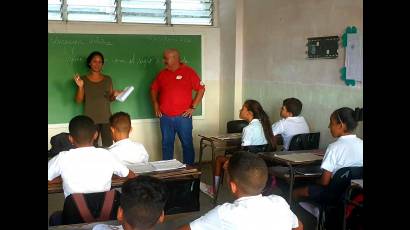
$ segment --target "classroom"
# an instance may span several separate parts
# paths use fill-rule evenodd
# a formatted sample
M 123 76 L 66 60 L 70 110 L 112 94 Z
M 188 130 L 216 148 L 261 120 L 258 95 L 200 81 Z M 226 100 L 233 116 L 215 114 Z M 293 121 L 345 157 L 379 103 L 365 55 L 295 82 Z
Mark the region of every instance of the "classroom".
M 77 22 L 48 21 L 48 34 L 76 34 L 133 35 L 196 36 L 200 37 L 200 51 L 198 56 L 201 79 L 207 87 L 201 103 L 201 110 L 193 118 L 193 139 L 196 161 L 198 161 L 200 134 L 207 135 L 226 132 L 227 121 L 239 119 L 239 112 L 245 99 L 254 99 L 260 102 L 273 122 L 280 119 L 279 112 L 284 99 L 290 97 L 299 98 L 303 103 L 302 114 L 307 120 L 311 130 L 320 133 L 320 148 L 326 148 L 334 139 L 328 130 L 329 116 L 335 109 L 346 106 L 352 108 L 363 107 L 363 82 L 357 80 L 354 86 L 348 85 L 341 78 L 340 70 L 345 64 L 345 49 L 339 45 L 337 58 L 307 58 L 307 39 L 313 37 L 342 36 L 348 26 L 355 26 L 361 39 L 363 35 L 363 0 L 334 0 L 300 1 L 278 0 L 214 0 L 213 25 L 170 25 L 131 23 Z M 143 143 L 152 161 L 161 160 L 161 135 L 158 119 L 153 118 L 132 119 L 132 131 L 130 139 Z M 48 148 L 51 148 L 50 141 L 51 137 L 62 132 L 68 132 L 68 121 L 48 121 Z M 175 141 L 175 159 L 182 159 L 180 142 Z M 67 72 L 65 78 L 72 83 L 64 86 L 75 88 L 72 78 L 75 72 Z M 130 106 L 122 107 L 114 102 L 111 108 L 113 113 Z M 362 121 L 354 132 L 363 139 Z M 155 78 L 155 72 L 147 71 L 152 76 L 138 76 L 142 78 Z M 204 154 L 204 161 L 211 161 L 211 154 Z M 148 96 L 149 88 L 136 87 L 135 91 L 146 90 Z M 109 73 L 115 84 L 117 76 Z M 145 105 L 150 106 L 150 99 L 146 97 Z M 59 113 L 49 108 L 49 113 Z M 157 55 L 162 58 L 162 53 L 146 55 Z M 71 104 L 76 104 L 73 96 Z M 154 46 L 152 50 L 161 50 Z M 144 112 L 152 111 L 151 107 Z M 49 62 L 53 57 L 48 56 Z M 144 50 L 150 50 L 146 46 Z M 65 93 L 63 88 L 60 92 Z

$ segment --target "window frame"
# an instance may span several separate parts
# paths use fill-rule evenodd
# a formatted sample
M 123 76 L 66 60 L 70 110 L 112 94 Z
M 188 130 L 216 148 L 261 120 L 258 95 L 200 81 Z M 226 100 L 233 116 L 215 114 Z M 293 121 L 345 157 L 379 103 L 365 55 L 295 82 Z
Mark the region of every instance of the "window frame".
M 165 0 L 166 9 L 165 12 L 165 23 L 155 23 L 133 22 L 123 22 L 122 19 L 121 0 L 112 0 L 115 1 L 115 21 L 112 22 L 108 21 L 88 21 L 72 20 L 68 20 L 67 4 L 67 0 L 61 0 L 61 8 L 60 6 L 61 19 L 57 20 L 49 19 L 48 21 L 53 23 L 57 22 L 64 23 L 89 23 L 106 24 L 141 25 L 150 25 L 170 27 L 187 27 L 191 26 L 200 27 L 206 27 L 213 28 L 218 27 L 218 7 L 219 0 L 211 0 L 211 10 L 210 25 L 202 24 L 183 24 L 185 23 L 177 24 L 171 24 L 171 0 Z

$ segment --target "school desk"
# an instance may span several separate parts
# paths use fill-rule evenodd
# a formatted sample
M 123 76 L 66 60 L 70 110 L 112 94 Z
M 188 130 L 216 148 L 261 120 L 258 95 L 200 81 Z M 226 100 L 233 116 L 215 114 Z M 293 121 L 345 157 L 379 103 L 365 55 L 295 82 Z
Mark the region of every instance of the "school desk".
M 199 166 L 201 167 L 202 158 L 203 156 L 203 152 L 206 147 L 211 147 L 212 161 L 212 172 L 214 172 L 215 162 L 215 155 L 216 151 L 222 151 L 234 149 L 238 149 L 241 145 L 241 133 L 228 133 L 230 134 L 209 135 L 205 135 L 199 134 L 200 138 L 201 137 L 200 141 L 199 162 Z
M 304 175 L 296 172 L 295 169 L 296 166 L 308 165 L 317 164 L 321 162 L 323 158 L 324 150 L 320 149 L 316 149 L 314 150 L 308 150 L 286 151 L 268 152 L 264 152 L 258 153 L 264 160 L 274 162 L 287 167 L 286 171 L 281 173 L 282 177 L 289 178 L 289 192 L 288 203 L 291 204 L 292 200 L 292 193 L 293 189 L 294 181 L 296 177 L 303 177 L 305 178 L 318 177 L 321 175 L 315 174 L 306 174 Z
M 191 166 L 187 166 L 186 168 L 181 169 L 177 169 L 166 171 L 156 172 L 144 173 L 144 175 L 150 175 L 157 178 L 167 180 L 191 180 L 194 178 L 198 178 L 201 174 L 201 172 L 196 168 Z M 62 184 L 60 183 L 57 183 L 53 184 L 48 184 L 48 194 L 55 193 L 62 193 L 63 191 Z M 121 185 L 128 179 L 126 178 L 122 178 L 114 175 L 112 179 L 112 188 L 121 187 Z
M 242 134 L 240 133 L 230 133 L 226 134 L 210 135 L 205 135 L 199 134 L 200 138 L 201 137 L 200 141 L 199 162 L 200 169 L 202 165 L 201 165 L 203 154 L 204 149 L 208 147 L 211 147 L 212 161 L 211 168 L 212 166 L 212 170 L 211 177 L 212 175 L 211 181 L 213 181 L 213 174 L 215 171 L 215 157 L 216 151 L 224 151 L 228 150 L 239 149 L 241 145 L 241 138 Z M 216 194 L 213 201 L 215 205 L 216 204 L 217 196 Z

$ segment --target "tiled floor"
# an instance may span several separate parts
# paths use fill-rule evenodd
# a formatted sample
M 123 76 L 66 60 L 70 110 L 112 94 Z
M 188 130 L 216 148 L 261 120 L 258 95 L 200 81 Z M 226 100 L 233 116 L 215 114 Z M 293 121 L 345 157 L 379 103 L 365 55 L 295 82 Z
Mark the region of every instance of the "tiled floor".
M 200 195 L 200 211 L 196 212 L 178 214 L 166 216 L 165 222 L 163 224 L 157 225 L 156 229 L 174 229 L 177 227 L 196 219 L 210 210 L 214 207 L 210 198 L 206 195 L 201 192 Z M 295 207 L 293 211 L 298 217 L 304 225 L 304 230 L 315 230 L 315 219 L 308 213 L 301 208 Z M 64 196 L 61 192 L 57 194 L 48 194 L 48 217 L 55 211 L 62 209 L 64 200 Z M 224 183 L 220 191 L 218 199 L 218 204 L 228 202 L 232 202 L 234 199 L 228 190 L 228 186 L 226 184 L 226 177 Z M 212 179 L 211 174 L 211 164 L 203 164 L 202 170 L 201 181 L 210 184 Z M 280 190 L 275 190 L 274 193 L 276 194 L 280 194 Z

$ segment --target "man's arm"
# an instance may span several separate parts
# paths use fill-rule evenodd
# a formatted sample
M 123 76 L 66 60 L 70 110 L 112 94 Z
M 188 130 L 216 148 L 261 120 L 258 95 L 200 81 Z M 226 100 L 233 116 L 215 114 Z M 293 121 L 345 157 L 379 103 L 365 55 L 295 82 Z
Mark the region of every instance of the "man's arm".
M 205 90 L 205 88 L 198 90 L 192 104 L 193 107 L 195 107 L 199 104 L 203 97 Z
M 151 95 L 151 100 L 154 108 L 155 114 L 158 117 L 162 117 L 162 114 L 159 107 L 158 98 L 158 91 L 156 90 L 151 89 L 150 91 Z
M 205 91 L 205 88 L 204 88 L 197 91 L 192 104 L 190 109 L 189 107 L 182 115 L 182 116 L 187 117 L 192 117 L 192 113 L 193 113 L 196 107 L 202 99 Z

